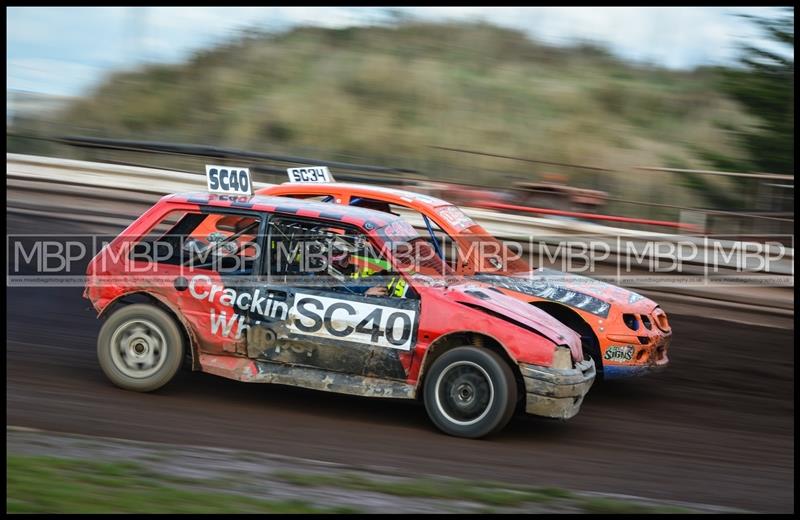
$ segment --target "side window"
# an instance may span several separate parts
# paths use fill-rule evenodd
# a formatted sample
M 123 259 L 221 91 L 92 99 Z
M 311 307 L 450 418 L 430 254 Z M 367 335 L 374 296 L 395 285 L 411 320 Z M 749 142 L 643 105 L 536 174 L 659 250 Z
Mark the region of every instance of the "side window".
M 367 296 L 409 297 L 412 292 L 403 277 L 394 270 L 387 258 L 360 230 L 346 225 L 302 220 L 284 217 L 270 219 L 267 246 L 267 273 L 271 282 Z
M 175 227 L 177 223 L 181 221 L 188 212 L 183 211 L 171 211 L 148 232 L 148 239 L 156 239 L 168 233 L 171 229 Z
M 373 199 L 358 197 L 354 197 L 351 198 L 349 206 L 355 206 L 398 215 L 397 211 L 398 207 L 387 202 Z
M 196 268 L 213 270 L 223 274 L 251 274 L 257 263 L 260 253 L 257 237 L 261 220 L 260 216 L 251 214 L 207 213 L 176 211 L 165 216 L 132 250 L 131 257 L 136 260 L 164 264 L 184 266 L 190 269 Z

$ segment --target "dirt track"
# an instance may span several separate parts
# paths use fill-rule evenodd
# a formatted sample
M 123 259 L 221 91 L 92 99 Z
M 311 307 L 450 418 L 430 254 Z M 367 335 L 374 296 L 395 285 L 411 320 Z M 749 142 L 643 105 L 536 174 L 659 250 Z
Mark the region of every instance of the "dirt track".
M 78 288 L 9 288 L 7 294 L 7 424 L 94 435 L 197 445 L 219 445 L 349 464 L 391 467 L 406 472 L 480 478 L 705 503 L 772 512 L 793 512 L 794 449 L 793 390 L 794 363 L 793 330 L 765 328 L 703 318 L 700 307 L 693 316 L 672 315 L 675 336 L 670 354 L 672 366 L 661 374 L 638 379 L 595 385 L 578 416 L 565 423 L 523 416 L 516 417 L 501 435 L 478 442 L 441 435 L 429 422 L 421 405 L 336 395 L 278 386 L 244 384 L 200 373 L 181 373 L 170 385 L 151 395 L 118 390 L 105 379 L 95 359 L 95 339 L 100 326 Z M 34 232 L 19 222 L 7 232 Z

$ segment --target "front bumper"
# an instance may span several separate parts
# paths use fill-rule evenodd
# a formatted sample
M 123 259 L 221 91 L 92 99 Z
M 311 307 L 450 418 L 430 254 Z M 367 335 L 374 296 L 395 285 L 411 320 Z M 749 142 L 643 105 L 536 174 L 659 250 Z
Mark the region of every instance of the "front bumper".
M 645 337 L 648 343 L 642 344 L 636 339 L 623 342 L 617 342 L 603 347 L 603 355 L 602 378 L 607 379 L 625 378 L 644 375 L 662 370 L 669 365 L 668 351 L 672 337 L 671 332 L 666 334 L 658 332 Z M 618 360 L 612 355 L 613 349 L 629 349 L 632 353 L 629 360 Z
M 574 369 L 554 369 L 535 365 L 519 364 L 525 386 L 526 394 L 526 413 L 553 418 L 568 419 L 577 414 L 585 396 L 588 392 L 595 378 L 595 365 L 593 360 L 589 359 L 578 363 Z
M 605 366 L 603 370 L 602 376 L 604 380 L 621 379 L 629 378 L 647 375 L 659 372 L 665 369 L 667 366 L 665 363 L 660 365 L 613 365 Z

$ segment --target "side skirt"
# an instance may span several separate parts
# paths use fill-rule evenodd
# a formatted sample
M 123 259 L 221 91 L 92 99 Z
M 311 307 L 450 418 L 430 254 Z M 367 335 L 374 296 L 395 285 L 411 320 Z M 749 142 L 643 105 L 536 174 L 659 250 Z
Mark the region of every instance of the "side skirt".
M 352 395 L 404 399 L 415 399 L 417 390 L 413 385 L 399 381 L 347 374 L 317 368 L 273 363 L 229 356 L 210 355 L 200 353 L 200 362 L 203 372 L 245 382 L 278 384 Z

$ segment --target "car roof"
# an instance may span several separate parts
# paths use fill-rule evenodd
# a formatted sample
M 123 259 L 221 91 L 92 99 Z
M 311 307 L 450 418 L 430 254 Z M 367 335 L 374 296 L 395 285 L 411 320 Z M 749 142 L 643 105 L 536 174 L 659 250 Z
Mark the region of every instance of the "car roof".
M 205 192 L 191 192 L 167 195 L 160 200 L 166 203 L 186 203 L 217 207 L 224 207 L 276 213 L 344 222 L 371 230 L 383 227 L 402 218 L 394 215 L 370 209 L 284 197 L 264 195 L 243 196 L 218 195 Z
M 353 183 L 339 183 L 341 182 L 305 184 L 301 183 L 285 182 L 279 185 L 280 189 L 296 188 L 296 193 L 316 193 L 323 194 L 333 190 L 337 191 L 358 192 L 361 194 L 368 194 L 380 198 L 382 201 L 387 199 L 386 195 L 409 202 L 415 202 L 429 205 L 433 207 L 453 205 L 451 203 L 435 197 L 401 189 L 387 187 Z

